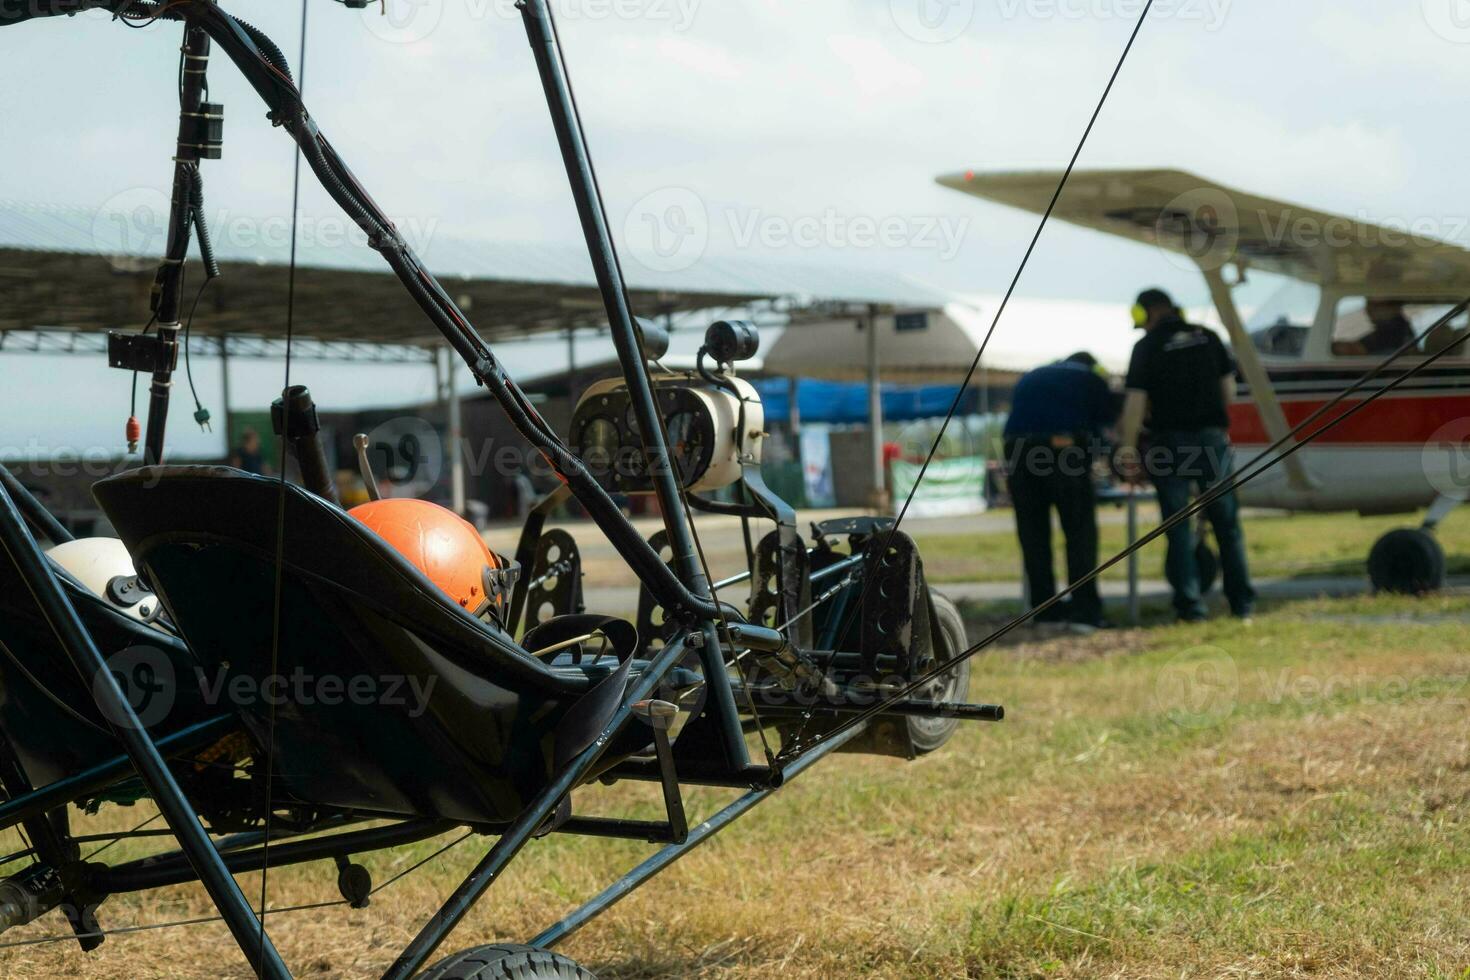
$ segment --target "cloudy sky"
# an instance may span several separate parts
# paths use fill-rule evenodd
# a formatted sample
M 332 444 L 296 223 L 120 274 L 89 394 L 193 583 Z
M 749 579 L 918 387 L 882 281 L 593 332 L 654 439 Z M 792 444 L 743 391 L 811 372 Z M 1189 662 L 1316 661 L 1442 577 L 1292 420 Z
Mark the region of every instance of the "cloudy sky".
M 1141 9 L 1139 0 L 554 0 L 573 76 L 610 210 L 631 261 L 663 261 L 659 235 L 686 231 L 690 219 L 703 256 L 750 256 L 895 271 L 956 291 L 995 291 L 1004 288 L 1033 228 L 1033 218 L 945 191 L 934 177 L 963 169 L 1057 168 L 1066 162 Z M 1469 195 L 1462 185 L 1470 140 L 1454 122 L 1470 77 L 1470 4 L 1464 0 L 1159 0 L 1083 157 L 1083 166 L 1170 166 L 1192 170 L 1231 185 L 1359 217 L 1442 228 L 1442 237 L 1468 240 Z M 305 90 L 316 119 L 373 194 L 397 221 L 423 233 L 511 241 L 575 242 L 579 232 L 514 0 L 386 0 L 387 15 L 311 0 Z M 3 32 L 0 138 L 8 150 L 3 198 L 102 207 L 119 196 L 164 188 L 170 176 L 178 26 L 129 31 L 98 14 L 30 23 Z M 258 100 L 219 58 L 210 81 L 213 97 L 227 106 L 225 160 L 205 165 L 211 208 L 261 220 L 290 213 L 291 145 L 265 122 Z M 1050 228 L 1022 285 L 1024 295 L 1126 302 L 1140 284 L 1173 286 L 1188 302 L 1204 299 L 1198 283 L 1152 251 L 1061 226 Z M 124 392 L 121 373 L 77 371 L 76 362 L 0 359 L 7 379 L 0 403 L 10 418 L 32 414 L 22 402 L 66 364 L 72 381 L 98 391 Z M 367 370 L 319 372 L 338 403 L 361 402 L 368 389 L 394 398 L 428 392 L 428 378 L 367 382 Z M 299 5 L 236 0 L 230 10 L 271 34 L 296 62 Z M 237 401 L 269 400 L 280 366 L 245 366 Z M 308 187 L 301 206 L 308 222 L 337 214 L 324 194 Z M 64 412 L 46 423 L 75 434 L 81 422 Z M 545 359 L 545 352 L 512 353 L 511 363 Z

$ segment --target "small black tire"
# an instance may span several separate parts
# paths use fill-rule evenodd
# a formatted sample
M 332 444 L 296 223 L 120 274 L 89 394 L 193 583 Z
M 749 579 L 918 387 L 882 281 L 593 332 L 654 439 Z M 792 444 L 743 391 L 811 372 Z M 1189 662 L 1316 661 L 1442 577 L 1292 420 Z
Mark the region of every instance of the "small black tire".
M 935 651 L 937 663 L 944 663 L 969 647 L 963 619 L 953 601 L 937 593 L 932 593 L 934 612 L 942 647 Z M 906 717 L 907 728 L 915 752 L 920 755 L 932 753 L 948 742 L 959 726 L 959 719 Z M 967 700 L 971 674 L 971 661 L 967 659 L 952 671 L 947 672 L 916 693 L 914 697 L 941 702 L 962 702 Z
M 543 949 L 518 944 L 495 944 L 469 948 L 440 961 L 418 976 L 417 980 L 597 980 L 593 973 L 565 956 Z
M 1375 543 L 1368 560 L 1370 579 L 1376 592 L 1407 595 L 1423 595 L 1438 591 L 1445 585 L 1446 559 L 1442 546 L 1430 532 L 1416 528 L 1395 530 L 1386 534 Z
M 1201 540 L 1196 549 L 1195 556 L 1198 573 L 1199 590 L 1201 595 L 1208 595 L 1217 586 L 1220 573 L 1220 562 L 1218 556 L 1208 544 Z

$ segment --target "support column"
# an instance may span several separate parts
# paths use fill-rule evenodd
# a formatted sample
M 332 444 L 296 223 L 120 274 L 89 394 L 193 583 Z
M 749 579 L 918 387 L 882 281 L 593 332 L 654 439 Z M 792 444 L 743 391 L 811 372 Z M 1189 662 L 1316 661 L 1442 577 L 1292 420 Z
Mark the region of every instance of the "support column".
M 888 499 L 883 452 L 883 414 L 877 332 L 878 328 L 877 306 L 870 306 L 866 318 L 867 344 L 867 372 L 870 430 L 870 447 L 873 485 L 872 498 L 873 509 L 881 513 L 887 509 Z
M 450 467 L 450 482 L 452 509 L 462 516 L 466 513 L 467 498 L 464 456 L 461 396 L 454 378 L 455 359 L 453 350 L 443 348 L 446 364 L 443 375 L 448 412 L 448 455 Z
M 228 347 L 229 335 L 222 335 L 218 338 L 221 376 L 221 409 L 225 439 L 225 458 L 229 457 L 234 447 L 234 429 L 231 405 L 230 366 Z

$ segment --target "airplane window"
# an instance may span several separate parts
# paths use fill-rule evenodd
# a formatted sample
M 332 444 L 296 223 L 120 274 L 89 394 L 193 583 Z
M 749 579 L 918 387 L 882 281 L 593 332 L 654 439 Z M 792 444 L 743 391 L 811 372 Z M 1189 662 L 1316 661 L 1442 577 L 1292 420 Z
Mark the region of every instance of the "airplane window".
M 1314 284 L 1295 281 L 1288 281 L 1274 292 L 1265 302 L 1254 310 L 1247 320 L 1246 328 L 1257 350 L 1264 354 L 1285 357 L 1302 357 L 1321 301 L 1321 289 Z
M 1456 305 L 1439 301 L 1398 298 L 1359 297 L 1345 300 L 1339 305 L 1333 336 L 1332 350 L 1336 356 L 1388 356 L 1417 337 L 1413 353 L 1434 354 L 1459 341 L 1470 332 L 1470 316 L 1463 312 L 1443 323 L 1439 323 Z M 1470 340 L 1461 342 L 1454 356 L 1470 356 Z

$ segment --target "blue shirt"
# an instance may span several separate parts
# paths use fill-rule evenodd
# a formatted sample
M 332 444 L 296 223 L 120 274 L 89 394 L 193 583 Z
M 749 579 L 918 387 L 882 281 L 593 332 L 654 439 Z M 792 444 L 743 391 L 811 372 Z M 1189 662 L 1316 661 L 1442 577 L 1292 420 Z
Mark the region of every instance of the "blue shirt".
M 1119 410 L 1118 401 L 1105 380 L 1085 365 L 1064 361 L 1044 366 L 1025 374 L 1018 383 L 1013 396 L 1013 405 L 1005 429 L 1005 437 L 1097 434 L 1116 422 Z

